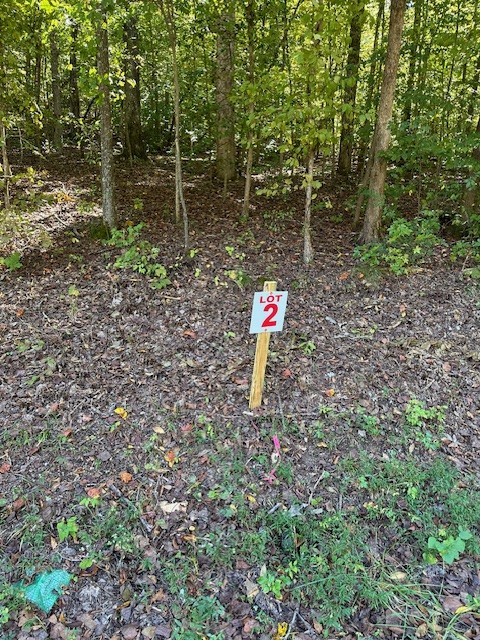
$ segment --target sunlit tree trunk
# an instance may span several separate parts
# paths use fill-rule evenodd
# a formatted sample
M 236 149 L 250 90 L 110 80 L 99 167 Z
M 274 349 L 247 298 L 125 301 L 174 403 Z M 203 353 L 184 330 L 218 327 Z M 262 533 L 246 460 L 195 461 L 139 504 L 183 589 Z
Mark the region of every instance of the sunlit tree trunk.
M 374 96 L 376 96 L 377 88 L 377 58 L 375 54 L 378 48 L 380 39 L 380 30 L 383 18 L 385 5 L 385 0 L 379 0 L 378 9 L 376 18 L 372 56 L 367 83 L 367 95 L 365 103 L 364 112 L 369 113 L 374 103 Z M 361 176 L 363 173 L 366 155 L 368 146 L 367 141 L 368 137 L 366 134 L 364 140 L 361 142 L 358 154 L 357 170 Z
M 351 169 L 353 149 L 354 127 L 354 112 L 356 100 L 357 86 L 360 57 L 361 34 L 364 14 L 364 4 L 362 1 L 357 9 L 353 14 L 350 25 L 350 41 L 345 76 L 346 86 L 344 92 L 343 104 L 344 110 L 342 114 L 340 145 L 337 170 L 339 174 L 348 175 Z
M 70 64 L 69 85 L 69 97 L 70 111 L 77 120 L 80 118 L 80 99 L 78 83 L 78 72 L 77 49 L 77 44 L 79 27 L 75 22 L 71 27 L 71 35 L 72 41 L 70 47 L 70 53 L 69 60 Z
M 368 187 L 368 200 L 363 227 L 360 237 L 360 242 L 371 243 L 378 239 L 381 221 L 384 197 L 384 188 L 386 176 L 387 164 L 385 153 L 388 149 L 390 141 L 390 133 L 389 126 L 393 109 L 393 104 L 399 60 L 406 4 L 406 0 L 392 0 L 391 5 L 390 21 L 387 52 L 375 130 L 372 142 L 371 154 L 372 162 Z
M 255 108 L 254 98 L 251 95 L 248 110 L 248 129 L 247 154 L 245 184 L 243 208 L 242 210 L 243 216 L 248 216 L 249 210 L 254 151 L 253 147 L 254 143 L 254 125 L 253 121 Z M 254 0 L 248 0 L 246 11 L 249 66 L 249 80 L 253 92 L 255 78 L 254 36 L 255 18 L 255 11 Z
M 469 218 L 474 208 L 476 201 L 480 206 L 479 198 L 480 188 L 478 175 L 477 176 L 476 183 L 466 188 L 464 196 L 463 204 L 465 215 L 465 222 L 469 223 Z M 477 121 L 476 132 L 478 138 L 477 145 L 472 152 L 472 160 L 474 165 L 480 166 L 480 116 Z M 471 179 L 474 179 L 475 173 L 475 168 L 471 172 Z M 478 174 L 478 168 L 477 173 Z
M 114 198 L 113 142 L 110 95 L 109 75 L 110 71 L 109 54 L 109 43 L 107 23 L 107 12 L 104 8 L 103 3 L 100 3 L 97 10 L 98 25 L 97 30 L 97 68 L 100 79 L 100 122 L 101 156 L 102 199 L 103 215 L 106 226 L 110 229 L 115 228 L 117 223 Z
M 140 68 L 139 63 L 138 30 L 135 17 L 130 16 L 124 26 L 124 39 L 126 47 L 125 66 L 125 74 L 126 78 L 125 87 L 124 114 L 124 151 L 127 158 L 131 161 L 135 158 L 145 159 L 147 157 L 141 122 Z
M 403 115 L 404 122 L 410 122 L 412 111 L 412 93 L 415 86 L 415 77 L 417 65 L 417 55 L 419 44 L 421 20 L 423 0 L 414 0 L 414 17 L 413 28 L 411 36 L 410 53 L 409 67 Z
M 309 154 L 308 160 L 306 194 L 305 204 L 304 227 L 303 231 L 304 241 L 304 247 L 303 258 L 304 264 L 308 265 L 313 259 L 314 253 L 311 238 L 311 209 L 313 186 L 313 180 L 314 160 L 315 154 L 313 148 Z
M 53 146 L 56 151 L 61 152 L 63 147 L 62 107 L 61 91 L 61 87 L 59 69 L 59 50 L 56 40 L 58 35 L 53 29 L 50 33 L 50 45 L 52 88 L 53 116 L 54 116 L 53 131 Z
M 224 6 L 218 21 L 217 46 L 217 64 L 216 87 L 217 117 L 217 176 L 225 182 L 234 179 L 236 175 L 236 151 L 235 144 L 234 111 L 232 100 L 232 93 L 234 78 L 234 53 L 235 31 L 235 5 L 234 0 L 224 0 Z
M 177 57 L 177 41 L 175 16 L 173 0 L 159 0 L 161 11 L 167 27 L 171 52 L 174 84 L 174 108 L 175 130 L 175 193 L 176 221 L 180 221 L 180 211 L 182 212 L 184 233 L 184 247 L 186 253 L 189 246 L 189 227 L 188 214 L 184 197 L 180 142 L 181 132 L 180 94 L 179 71 Z
M 8 209 L 10 205 L 10 184 L 11 172 L 8 157 L 6 135 L 6 130 L 3 122 L 0 121 L 0 142 L 2 149 L 3 178 L 4 180 L 4 204 L 6 209 Z

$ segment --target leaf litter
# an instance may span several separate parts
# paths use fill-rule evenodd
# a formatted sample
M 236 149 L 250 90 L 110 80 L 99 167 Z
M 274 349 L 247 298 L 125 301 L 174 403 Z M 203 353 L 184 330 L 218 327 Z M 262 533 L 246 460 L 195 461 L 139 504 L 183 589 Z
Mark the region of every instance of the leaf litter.
M 131 218 L 133 198 L 142 196 L 150 240 L 161 248 L 162 263 L 171 266 L 171 287 L 156 292 L 139 276 L 108 270 L 104 248 L 89 236 L 89 223 L 71 220 L 82 242 L 72 247 L 63 230 L 53 231 L 58 252 L 42 253 L 33 249 L 18 274 L 1 275 L 0 414 L 3 423 L 0 489 L 8 499 L 1 518 L 0 543 L 10 562 L 6 578 L 22 578 L 21 571 L 54 560 L 76 577 L 60 600 L 59 614 L 44 622 L 60 636 L 69 628 L 80 628 L 80 638 L 170 637 L 180 616 L 174 578 L 165 579 L 178 553 L 185 557 L 182 598 L 214 597 L 227 612 L 214 629 L 228 638 L 252 638 L 262 612 L 271 617 L 271 635 L 294 618 L 296 603 L 287 595 L 281 603 L 259 590 L 257 580 L 262 562 L 227 557 L 229 537 L 243 524 L 236 520 L 237 496 L 231 493 L 220 458 L 222 451 L 238 452 L 237 487 L 244 487 L 246 513 L 289 514 L 293 522 L 302 512 L 332 514 L 343 509 L 362 508 L 366 518 L 374 508 L 358 488 L 346 497 L 333 480 L 342 461 L 358 459 L 362 451 L 381 465 L 391 454 L 384 436 L 395 436 L 401 429 L 401 415 L 411 398 L 420 398 L 428 406 L 448 406 L 438 451 L 424 447 L 425 442 L 409 441 L 398 455 L 445 456 L 460 473 L 478 477 L 480 444 L 479 293 L 458 271 L 438 262 L 406 278 L 387 277 L 377 283 L 357 273 L 351 254 L 354 238 L 350 230 L 320 218 L 315 221 L 316 262 L 306 271 L 301 263 L 301 215 L 275 234 L 265 228 L 259 212 L 271 204 L 258 198 L 248 225 L 237 221 L 242 185 L 234 185 L 225 200 L 189 166 L 187 170 L 193 246 L 201 248 L 190 265 L 176 259 L 181 253 L 180 237 L 172 222 L 156 213 L 158 199 L 173 202 L 172 167 L 160 161 L 156 166 L 135 168 L 135 185 L 129 172 L 119 169 L 118 187 L 125 216 Z M 280 289 L 290 291 L 284 332 L 272 338 L 263 405 L 257 412 L 248 411 L 248 385 L 253 361 L 254 339 L 247 334 L 252 294 L 274 276 Z M 419 557 L 419 577 L 439 593 L 438 611 L 464 617 L 463 632 L 478 630 L 478 618 L 468 610 L 468 597 L 479 593 L 479 568 L 467 558 L 423 572 Z M 367 608 L 360 604 L 341 632 L 344 639 L 374 632 L 387 639 L 406 628 L 397 611 Z M 109 540 L 84 570 L 86 541 L 68 538 L 53 550 L 49 542 L 61 520 L 75 517 L 95 529 L 95 509 L 102 509 L 104 522 L 98 533 Z M 293 632 L 313 637 L 324 631 L 320 614 L 301 604 Z M 404 585 L 404 568 L 411 559 L 411 548 L 397 543 L 389 567 L 393 583 Z M 239 269 L 227 246 L 245 253 L 249 281 L 239 288 L 224 271 Z M 225 566 L 213 563 L 207 543 L 214 534 L 225 540 Z M 432 627 L 416 611 L 410 614 L 411 637 L 429 637 Z M 19 638 L 44 638 L 42 628 L 22 630 L 21 619 L 13 614 L 9 624 Z M 35 528 L 44 534 L 25 539 L 25 517 L 35 513 Z M 63 178 L 74 184 L 77 164 L 65 162 Z M 346 194 L 332 186 L 331 200 L 340 208 Z M 384 431 L 382 437 L 372 436 L 377 422 L 360 417 L 365 414 L 376 419 Z M 75 308 L 64 293 L 75 286 Z M 394 542 L 384 526 L 385 550 Z M 405 529 L 419 526 L 405 518 Z M 48 166 L 52 176 L 60 168 Z

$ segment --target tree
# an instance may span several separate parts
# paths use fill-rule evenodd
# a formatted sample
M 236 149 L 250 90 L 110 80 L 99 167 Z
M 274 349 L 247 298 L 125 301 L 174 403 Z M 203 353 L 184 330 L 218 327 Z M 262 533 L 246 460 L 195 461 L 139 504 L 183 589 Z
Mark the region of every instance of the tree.
M 244 217 L 248 216 L 249 210 L 254 148 L 254 127 L 255 103 L 254 99 L 255 83 L 255 0 L 248 0 L 246 11 L 247 27 L 248 61 L 248 76 L 250 95 L 248 110 L 248 119 L 247 158 L 245 174 L 245 185 L 243 206 L 242 213 Z
M 53 146 L 56 151 L 61 152 L 63 147 L 62 114 L 61 80 L 59 70 L 59 50 L 57 42 L 58 34 L 56 30 L 52 29 L 49 34 L 50 44 L 51 75 L 52 89 L 53 113 L 54 120 L 53 127 Z
M 234 77 L 235 12 L 235 0 L 224 0 L 223 6 L 218 19 L 217 34 L 217 62 L 216 85 L 217 119 L 217 142 L 216 146 L 217 156 L 217 176 L 226 183 L 236 177 L 236 157 L 234 111 L 232 99 L 232 93 Z
M 390 131 L 389 126 L 393 110 L 393 103 L 397 76 L 406 6 L 406 0 L 392 0 L 391 4 L 387 52 L 375 129 L 370 150 L 371 162 L 368 184 L 368 199 L 363 227 L 359 240 L 364 243 L 371 243 L 378 239 L 383 206 L 384 190 L 387 168 L 387 161 L 385 154 L 388 149 L 390 141 Z
M 97 39 L 98 43 L 97 60 L 97 68 L 99 77 L 100 109 L 101 166 L 102 198 L 103 216 L 106 226 L 110 229 L 116 228 L 117 223 L 114 196 L 113 138 L 110 93 L 110 71 L 108 25 L 108 15 L 104 4 L 101 0 L 97 8 Z
M 174 85 L 174 102 L 175 124 L 175 203 L 176 221 L 180 221 L 180 208 L 182 212 L 184 232 L 184 247 L 186 253 L 189 245 L 189 233 L 188 214 L 184 197 L 180 143 L 181 133 L 180 90 L 179 71 L 177 57 L 177 46 L 176 23 L 173 0 L 159 0 L 161 10 L 168 32 L 172 62 Z
M 364 3 L 362 0 L 354 9 L 350 25 L 350 40 L 345 75 L 345 84 L 343 104 L 340 143 L 337 171 L 341 174 L 348 175 L 351 170 L 354 134 L 354 116 L 358 79 L 360 56 L 361 35 L 364 16 Z
M 132 162 L 133 158 L 146 159 L 147 155 L 143 134 L 141 120 L 140 70 L 139 59 L 140 55 L 139 48 L 139 38 L 136 15 L 131 14 L 127 16 L 124 25 L 124 38 L 126 50 L 125 59 L 125 83 L 124 114 L 124 149 L 126 157 Z

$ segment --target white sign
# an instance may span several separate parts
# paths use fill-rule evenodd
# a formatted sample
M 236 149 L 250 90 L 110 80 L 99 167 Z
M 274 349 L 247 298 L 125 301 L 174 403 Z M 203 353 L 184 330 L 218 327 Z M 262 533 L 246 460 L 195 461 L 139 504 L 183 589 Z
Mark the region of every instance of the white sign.
M 265 333 L 282 331 L 283 327 L 286 308 L 288 295 L 288 291 L 274 291 L 272 292 L 256 292 L 254 296 L 250 328 L 250 333 Z

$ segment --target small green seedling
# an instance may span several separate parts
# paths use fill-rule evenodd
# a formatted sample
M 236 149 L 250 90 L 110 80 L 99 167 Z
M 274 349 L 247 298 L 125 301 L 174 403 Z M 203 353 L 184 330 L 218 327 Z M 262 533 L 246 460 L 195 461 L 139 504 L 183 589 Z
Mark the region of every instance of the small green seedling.
M 70 537 L 77 543 L 77 535 L 79 531 L 75 515 L 66 520 L 64 519 L 57 523 L 57 529 L 59 537 L 59 541 L 62 542 L 66 540 Z
M 433 564 L 437 561 L 436 554 L 431 551 L 437 552 L 446 564 L 451 564 L 456 560 L 458 560 L 460 556 L 465 550 L 465 543 L 473 537 L 471 532 L 468 530 L 460 529 L 457 537 L 455 538 L 451 535 L 447 537 L 444 530 L 439 531 L 439 537 L 444 539 L 440 540 L 432 536 L 428 538 L 428 551 L 424 554 L 425 560 L 431 564 Z

